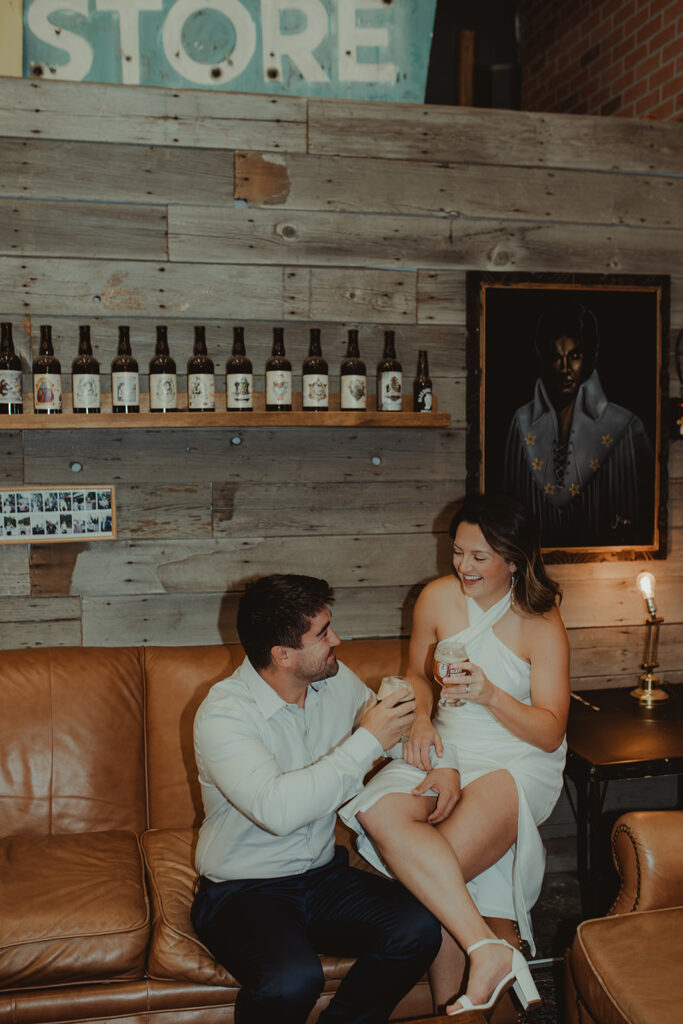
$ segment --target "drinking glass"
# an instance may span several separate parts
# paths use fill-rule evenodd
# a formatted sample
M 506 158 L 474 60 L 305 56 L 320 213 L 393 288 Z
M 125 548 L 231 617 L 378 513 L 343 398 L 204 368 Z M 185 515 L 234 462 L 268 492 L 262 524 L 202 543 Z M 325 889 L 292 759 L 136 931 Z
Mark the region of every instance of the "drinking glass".
M 435 649 L 432 666 L 434 679 L 442 688 L 442 694 L 438 702 L 440 707 L 454 707 L 463 706 L 466 702 L 461 699 L 453 697 L 448 698 L 448 688 L 454 683 L 463 681 L 467 674 L 464 670 L 454 668 L 456 663 L 467 660 L 467 654 L 465 646 L 462 642 L 455 640 L 439 641 Z M 452 679 L 452 683 L 447 682 Z
M 399 690 L 408 689 L 410 692 L 404 701 L 399 702 L 399 705 L 408 701 L 414 699 L 414 690 L 410 679 L 397 676 L 387 676 L 382 678 L 377 694 L 379 701 Z M 400 743 L 407 742 L 409 736 L 405 735 L 400 738 Z

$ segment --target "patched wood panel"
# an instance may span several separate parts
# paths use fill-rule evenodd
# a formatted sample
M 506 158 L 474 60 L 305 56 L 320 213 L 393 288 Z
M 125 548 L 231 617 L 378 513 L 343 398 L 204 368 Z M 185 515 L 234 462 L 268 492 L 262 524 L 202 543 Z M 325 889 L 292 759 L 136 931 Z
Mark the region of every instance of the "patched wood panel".
M 192 538 L 212 536 L 212 507 L 211 486 L 209 482 L 202 484 L 120 484 L 116 490 L 117 531 L 119 539 L 140 538 Z
M 84 644 L 112 646 L 130 644 L 149 644 L 170 645 L 231 643 L 238 642 L 235 624 L 239 592 L 197 593 L 190 598 L 176 594 L 152 595 L 145 597 L 87 597 L 82 598 Z M 333 578 L 328 581 L 336 588 L 333 609 L 333 625 L 342 638 L 408 635 L 416 591 L 411 587 L 347 588 L 336 586 Z M 289 571 L 303 571 L 301 567 L 292 565 Z M 338 655 L 343 661 L 343 644 Z
M 249 263 L 311 265 L 481 269 L 493 271 L 590 271 L 605 273 L 669 273 L 682 262 L 683 239 L 677 230 L 596 225 L 590 224 L 550 224 L 486 219 L 368 214 L 259 208 L 171 205 L 169 209 L 169 251 L 171 260 L 235 263 L 248 254 Z
M 505 165 L 588 169 L 612 172 L 646 172 L 679 174 L 683 163 L 683 140 L 677 124 L 630 119 L 429 105 L 425 106 L 312 98 L 308 101 L 309 117 L 309 149 L 310 153 L 366 156 L 370 148 L 376 157 L 395 159 L 425 158 L 433 161 L 470 162 Z
M 22 434 L 18 431 L 2 431 L 0 435 L 0 481 L 4 485 L 23 482 L 23 453 Z
M 15 597 L 29 596 L 30 592 L 29 567 L 29 544 L 24 544 L 0 545 L 0 596 Z
M 218 149 L 250 149 L 306 151 L 306 98 L 163 88 L 54 81 L 46 82 L 20 78 L 3 80 L 0 95 L 0 135 L 32 139 L 36 138 Z
M 3 173 L 0 182 L 0 196 L 30 198 L 74 199 L 81 201 L 105 201 L 113 203 L 142 202 L 153 204 L 181 203 L 190 204 L 195 200 L 204 204 L 232 202 L 234 186 L 234 159 L 223 150 L 176 148 L 73 141 L 57 141 L 33 138 L 27 139 L 0 138 L 0 146 L 3 156 Z
M 380 160 L 368 157 L 359 161 L 336 157 L 239 152 L 235 153 L 235 197 L 256 206 L 271 205 L 286 209 L 355 211 L 409 215 L 440 214 L 458 216 L 605 224 L 629 223 L 640 227 L 681 227 L 674 210 L 683 205 L 683 178 L 648 175 L 608 175 L 598 172 L 528 168 L 512 173 L 509 166 L 458 165 Z
M 267 482 L 334 481 L 429 481 L 464 478 L 465 430 L 340 429 L 320 428 L 303 430 L 284 427 L 276 429 L 256 428 L 190 430 L 108 431 L 104 434 L 99 431 L 25 432 L 25 482 L 51 484 L 78 480 L 78 484 L 115 483 L 142 484 L 177 480 L 181 466 L 183 485 L 217 481 Z M 83 471 L 75 477 L 70 467 L 75 459 L 83 465 Z
M 365 534 L 445 533 L 464 491 L 464 481 L 451 478 L 446 481 L 424 482 L 367 482 L 271 484 L 266 482 L 250 485 L 225 483 L 213 485 L 213 529 L 215 537 L 238 536 L 256 532 L 271 536 L 290 536 L 294 534 L 335 535 L 356 534 L 361 526 Z
M 77 597 L 36 599 L 32 598 L 12 597 L 14 598 L 0 598 L 0 648 L 7 649 L 46 646 L 79 646 L 81 642 L 81 622 L 80 601 Z
M 125 324 L 133 316 L 181 317 L 202 323 L 206 318 L 219 318 L 229 311 L 231 316 L 248 318 L 258 308 L 261 318 L 282 319 L 282 269 L 245 266 L 228 270 L 225 266 L 147 262 L 134 260 L 120 261 L 56 258 L 48 259 L 0 257 L 0 288 L 6 308 L 19 310 L 43 318 L 57 314 L 87 318 L 94 313 L 120 316 Z
M 133 251 L 137 260 L 165 260 L 167 256 L 166 223 L 166 207 L 139 204 L 42 201 L 28 201 L 13 199 L 0 199 L 0 254 L 26 256 L 89 257 L 101 259 L 126 259 Z
M 313 268 L 284 268 L 284 316 L 286 320 L 295 319 L 313 321 L 335 320 L 362 323 L 415 322 L 417 314 L 416 301 L 417 273 L 370 269 L 313 267 Z
M 96 595 L 101 596 L 141 594 L 223 592 L 244 584 L 248 580 L 271 572 L 291 572 L 294 565 L 300 571 L 334 579 L 338 585 L 347 587 L 408 586 L 438 574 L 438 547 L 450 550 L 450 540 L 443 544 L 428 535 L 414 535 L 336 537 L 290 537 L 285 544 L 281 538 L 261 537 L 223 538 L 218 540 L 120 541 L 115 543 L 84 545 L 33 545 L 30 558 L 32 596 Z M 79 547 L 78 554 L 67 563 L 56 549 L 62 547 Z M 447 569 L 448 558 L 440 559 Z

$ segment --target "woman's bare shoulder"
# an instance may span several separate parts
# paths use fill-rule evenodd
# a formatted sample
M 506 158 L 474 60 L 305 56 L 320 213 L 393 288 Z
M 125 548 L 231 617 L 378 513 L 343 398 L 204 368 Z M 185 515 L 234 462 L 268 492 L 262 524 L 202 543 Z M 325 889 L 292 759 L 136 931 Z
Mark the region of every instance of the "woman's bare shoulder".
M 441 602 L 445 600 L 454 601 L 464 600 L 464 596 L 459 582 L 456 576 L 452 574 L 440 577 L 426 584 L 420 594 L 420 600 L 424 603 Z
M 555 604 L 549 611 L 535 614 L 531 613 L 520 615 L 521 632 L 533 643 L 556 642 L 567 642 L 566 628 L 559 607 Z

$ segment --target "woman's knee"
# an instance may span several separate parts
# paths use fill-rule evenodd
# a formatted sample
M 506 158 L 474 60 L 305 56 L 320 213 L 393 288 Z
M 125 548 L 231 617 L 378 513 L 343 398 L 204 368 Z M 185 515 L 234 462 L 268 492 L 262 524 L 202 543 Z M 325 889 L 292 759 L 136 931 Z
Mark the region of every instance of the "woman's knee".
M 415 822 L 425 822 L 435 803 L 435 797 L 414 796 L 406 793 L 390 793 L 381 797 L 366 811 L 358 813 L 357 818 L 363 829 L 373 836 L 386 832 L 390 835 L 395 833 L 399 825 Z

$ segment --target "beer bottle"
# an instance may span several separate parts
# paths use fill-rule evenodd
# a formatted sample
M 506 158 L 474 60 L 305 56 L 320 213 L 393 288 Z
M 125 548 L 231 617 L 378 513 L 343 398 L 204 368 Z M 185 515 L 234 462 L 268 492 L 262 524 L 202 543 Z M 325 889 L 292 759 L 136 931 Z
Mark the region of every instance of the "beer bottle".
M 432 410 L 432 382 L 429 376 L 428 359 L 427 350 L 419 350 L 418 356 L 417 373 L 413 385 L 413 409 L 417 412 L 428 412 Z
M 15 353 L 13 342 L 12 324 L 4 321 L 0 326 L 0 414 L 19 414 L 23 413 L 22 366 L 20 356 Z
M 320 329 L 311 328 L 308 355 L 303 361 L 302 372 L 302 408 L 306 410 L 327 410 L 329 403 L 329 382 L 327 362 L 323 359 L 321 350 Z
M 177 384 L 176 365 L 169 353 L 166 326 L 160 325 L 156 327 L 156 338 L 155 353 L 149 365 L 149 394 L 150 412 L 169 412 L 177 410 Z
M 62 405 L 61 366 L 54 354 L 52 342 L 50 325 L 40 325 L 40 344 L 39 355 L 33 363 L 34 412 L 42 414 L 57 414 L 62 412 Z
M 233 341 L 232 354 L 226 362 L 226 406 L 228 410 L 249 411 L 253 409 L 253 382 L 252 363 L 245 353 L 244 326 L 234 326 L 233 331 Z
M 111 363 L 111 404 L 112 412 L 140 412 L 140 380 L 137 359 L 133 359 L 130 349 L 130 328 L 122 324 L 119 328 L 119 345 L 118 350 Z
M 195 412 L 211 412 L 215 410 L 215 387 L 214 364 L 207 354 L 204 326 L 195 326 L 193 354 L 187 362 L 187 376 L 188 410 Z
M 376 401 L 378 410 L 388 412 L 400 412 L 402 408 L 402 367 L 396 357 L 394 335 L 392 330 L 385 331 L 383 356 L 377 367 Z
M 72 387 L 73 413 L 100 413 L 100 371 L 99 362 L 94 358 L 92 351 L 89 325 L 80 325 L 79 330 L 79 341 L 78 354 L 72 363 Z
M 360 359 L 358 339 L 358 330 L 351 328 L 348 332 L 348 338 L 346 355 L 340 366 L 340 409 L 345 410 L 365 410 L 367 399 L 367 383 L 365 363 Z
M 266 411 L 292 411 L 292 385 L 291 364 L 285 356 L 284 337 L 283 328 L 273 328 L 273 342 L 271 355 L 266 362 Z

